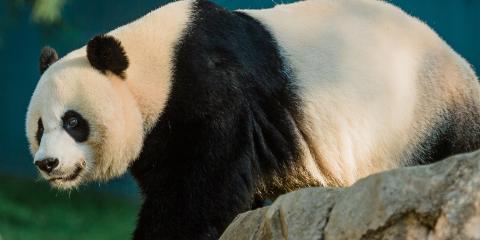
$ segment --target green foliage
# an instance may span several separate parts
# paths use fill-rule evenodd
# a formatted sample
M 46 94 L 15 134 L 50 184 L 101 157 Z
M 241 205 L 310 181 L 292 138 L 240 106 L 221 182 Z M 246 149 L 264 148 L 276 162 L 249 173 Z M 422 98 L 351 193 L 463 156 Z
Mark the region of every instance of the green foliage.
M 61 10 L 65 3 L 65 0 L 36 0 L 34 3 L 33 7 L 32 16 L 34 21 L 36 22 L 48 24 L 59 21 L 61 16 Z
M 31 15 L 34 22 L 42 24 L 46 24 L 46 25 L 55 23 L 60 21 L 63 7 L 67 0 L 7 0 L 7 6 L 9 6 L 11 11 L 17 11 L 22 8 L 26 6 L 31 10 Z
M 134 227 L 136 214 L 138 206 L 126 199 L 121 199 L 117 196 L 106 195 L 90 191 L 59 192 L 53 189 L 43 182 L 30 182 L 0 175 L 0 240 L 59 239 L 69 240 L 82 239 L 94 240 L 99 239 L 105 240 L 112 239 L 130 239 Z

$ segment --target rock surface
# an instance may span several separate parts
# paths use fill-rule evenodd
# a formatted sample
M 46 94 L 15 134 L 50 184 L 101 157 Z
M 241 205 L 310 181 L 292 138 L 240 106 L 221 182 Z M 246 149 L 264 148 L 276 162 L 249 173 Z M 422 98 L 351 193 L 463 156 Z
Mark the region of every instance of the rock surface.
M 271 206 L 240 214 L 227 229 L 220 239 L 225 240 L 274 239 L 332 239 L 336 240 L 349 239 L 366 239 L 370 240 L 381 239 L 480 239 L 480 151 L 454 156 L 433 165 L 402 168 L 373 175 L 359 181 L 351 187 L 342 189 L 312 188 L 299 190 L 279 197 Z

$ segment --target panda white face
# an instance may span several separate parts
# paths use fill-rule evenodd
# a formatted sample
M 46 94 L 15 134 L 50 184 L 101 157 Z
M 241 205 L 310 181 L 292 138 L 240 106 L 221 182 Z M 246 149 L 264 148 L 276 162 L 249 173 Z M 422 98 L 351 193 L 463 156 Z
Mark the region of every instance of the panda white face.
M 141 115 L 125 80 L 113 73 L 99 71 L 93 67 L 86 56 L 86 49 L 82 48 L 69 54 L 51 66 L 43 74 L 32 97 L 27 114 L 27 135 L 35 164 L 43 178 L 49 181 L 54 187 L 65 189 L 75 187 L 88 180 L 106 180 L 124 173 L 130 164 L 138 155 L 142 146 L 143 136 L 143 123 Z
M 90 130 L 88 121 L 80 114 L 73 110 L 68 110 L 62 116 L 59 122 L 55 115 L 51 115 L 52 112 L 43 114 L 46 117 L 40 117 L 37 122 L 37 130 L 35 136 L 35 140 L 39 143 L 39 147 L 34 156 L 34 163 L 38 168 L 43 177 L 49 181 L 54 185 L 63 188 L 68 188 L 77 185 L 85 174 L 89 173 L 87 166 L 92 167 L 94 160 L 91 147 L 84 143 L 88 140 Z

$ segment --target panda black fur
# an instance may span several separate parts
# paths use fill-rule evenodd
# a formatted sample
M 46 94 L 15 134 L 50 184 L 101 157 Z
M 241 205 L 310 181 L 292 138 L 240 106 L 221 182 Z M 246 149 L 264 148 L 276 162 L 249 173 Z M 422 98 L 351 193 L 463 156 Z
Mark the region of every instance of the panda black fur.
M 86 47 L 76 51 L 59 60 L 50 48 L 41 52 L 41 72 L 45 71 L 32 98 L 27 117 L 27 134 L 35 161 L 42 175 L 56 187 L 70 188 L 89 180 L 104 180 L 123 174 L 128 166 L 140 186 L 144 198 L 133 239 L 217 239 L 229 223 L 238 213 L 251 209 L 256 203 L 302 187 L 315 186 L 345 186 L 368 174 L 400 166 L 434 162 L 452 154 L 478 149 L 480 136 L 479 101 L 480 94 L 476 76 L 466 62 L 425 26 L 387 3 L 370 1 L 309 1 L 257 11 L 228 11 L 206 0 L 173 2 L 132 23 L 104 35 L 95 37 Z M 340 24 L 349 21 L 382 24 L 379 29 L 362 29 Z M 69 127 L 71 110 L 80 115 L 73 121 L 88 122 L 88 131 Z M 397 46 L 405 51 L 382 52 L 382 44 L 389 43 L 388 35 L 399 42 L 383 47 Z M 60 159 L 60 166 L 46 172 L 43 159 Z M 364 34 L 365 39 L 345 39 L 341 30 Z M 328 24 L 322 16 L 340 22 L 331 29 L 320 24 Z M 363 52 L 373 47 L 362 44 L 372 40 L 378 52 Z M 87 136 L 85 141 L 72 141 L 79 132 Z M 408 55 L 410 45 L 425 47 Z M 396 21 L 402 22 L 407 30 L 392 27 Z M 66 132 L 54 126 L 61 121 Z M 347 54 L 347 59 L 337 58 L 340 53 Z M 62 141 L 58 149 L 53 146 L 55 141 Z M 380 13 L 385 21 L 375 21 Z M 386 31 L 386 36 L 378 35 L 378 31 Z M 382 67 L 371 63 L 386 63 Z M 404 32 L 415 35 L 403 37 Z M 335 20 L 337 15 L 346 19 Z

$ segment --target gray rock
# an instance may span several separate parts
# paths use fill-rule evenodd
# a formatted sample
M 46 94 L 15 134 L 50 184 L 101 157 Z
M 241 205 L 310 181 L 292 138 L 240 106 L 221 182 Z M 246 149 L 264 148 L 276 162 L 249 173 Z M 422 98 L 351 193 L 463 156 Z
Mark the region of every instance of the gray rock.
M 373 175 L 359 181 L 352 186 L 344 189 L 314 188 L 303 189 L 280 196 L 271 206 L 240 214 L 230 225 L 220 239 L 225 240 L 274 239 L 323 239 L 327 240 L 358 239 L 429 239 L 480 239 L 480 151 L 454 156 L 435 164 L 397 169 Z

